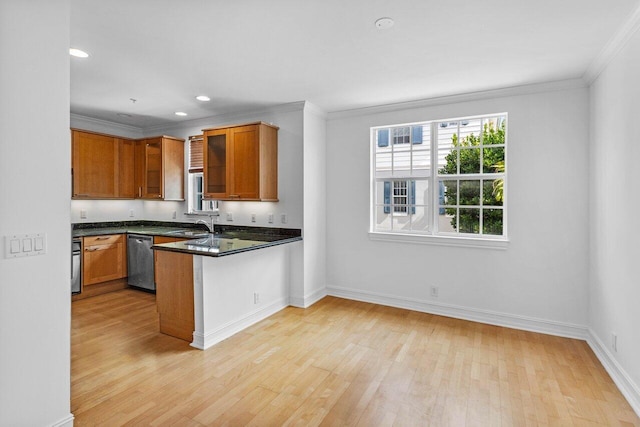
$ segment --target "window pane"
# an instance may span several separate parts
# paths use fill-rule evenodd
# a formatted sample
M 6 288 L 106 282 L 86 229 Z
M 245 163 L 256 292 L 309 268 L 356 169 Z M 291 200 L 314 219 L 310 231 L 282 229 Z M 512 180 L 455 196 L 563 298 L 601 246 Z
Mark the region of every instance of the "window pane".
M 503 204 L 502 200 L 503 194 L 503 179 L 498 179 L 496 180 L 483 180 L 483 205 L 488 206 L 502 206 Z
M 429 198 L 429 180 L 416 180 L 414 185 L 415 189 L 415 193 L 412 198 L 412 202 L 413 200 L 416 205 L 430 205 Z
M 483 233 L 491 235 L 503 235 L 503 209 L 483 209 Z
M 480 141 L 481 119 L 474 119 L 472 120 L 464 120 L 460 122 L 460 137 L 461 145 L 466 146 L 479 145 Z
M 495 117 L 487 118 L 483 119 L 483 145 L 487 145 L 504 144 L 505 140 L 505 129 L 506 121 L 504 116 L 499 117 Z
M 438 232 L 455 232 L 457 228 L 457 208 L 440 208 L 438 216 Z
M 480 148 L 462 148 L 460 151 L 460 174 L 480 173 Z
M 430 173 L 431 163 L 431 159 L 430 150 L 421 146 L 418 148 L 414 145 L 413 154 L 413 171 L 412 175 L 417 176 L 428 176 Z
M 411 230 L 418 231 L 429 231 L 428 206 L 416 206 L 411 209 Z
M 479 219 L 480 209 L 474 208 L 459 208 L 459 227 L 458 231 L 461 233 L 479 234 L 480 230 L 479 223 Z
M 458 184 L 458 180 L 443 180 L 439 182 L 441 182 L 444 187 L 444 205 L 457 205 Z
M 480 180 L 461 180 L 459 186 L 459 205 L 480 205 Z
M 403 208 L 406 210 L 403 212 L 394 212 L 392 215 L 392 227 L 394 231 L 411 231 L 411 216 L 406 213 L 407 205 L 400 207 L 399 205 L 397 208 Z
M 379 231 L 391 231 L 391 217 L 390 213 L 386 213 L 386 212 L 383 206 L 375 206 L 375 229 Z
M 390 189 L 385 189 L 385 181 L 377 181 L 375 185 L 376 190 L 375 193 L 375 198 L 374 203 L 377 205 L 388 204 L 389 206 L 391 202 L 390 197 Z M 387 188 L 391 188 L 388 186 L 391 184 L 387 184 Z
M 504 155 L 504 147 L 493 147 L 489 148 L 483 148 L 483 173 L 501 173 L 505 172 Z
M 446 150 L 438 150 L 438 174 L 458 174 L 458 169 L 457 167 L 458 163 L 457 157 L 458 153 L 457 150 L 451 149 Z
M 390 151 L 386 152 L 380 152 L 376 153 L 376 175 L 390 174 L 392 165 L 392 156 Z
M 395 147 L 393 155 L 393 168 L 394 172 L 401 171 L 409 171 L 411 166 L 411 159 L 410 144 L 405 146 Z

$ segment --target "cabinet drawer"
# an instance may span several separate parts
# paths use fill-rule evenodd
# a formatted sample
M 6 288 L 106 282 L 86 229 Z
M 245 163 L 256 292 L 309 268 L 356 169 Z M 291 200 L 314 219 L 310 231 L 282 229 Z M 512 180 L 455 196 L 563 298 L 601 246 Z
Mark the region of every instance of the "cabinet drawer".
M 123 235 L 120 234 L 116 235 L 108 235 L 98 236 L 84 237 L 84 244 L 85 248 L 89 246 L 99 245 L 103 245 L 119 243 L 124 243 Z

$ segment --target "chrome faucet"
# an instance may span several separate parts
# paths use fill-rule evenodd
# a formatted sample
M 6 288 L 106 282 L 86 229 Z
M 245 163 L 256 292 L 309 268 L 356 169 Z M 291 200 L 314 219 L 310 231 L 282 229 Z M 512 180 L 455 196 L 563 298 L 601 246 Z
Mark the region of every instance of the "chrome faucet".
M 196 224 L 204 224 L 207 228 L 210 233 L 214 233 L 214 219 L 213 221 L 214 216 L 209 216 L 211 222 L 210 223 L 210 224 L 206 221 L 202 219 L 197 220 L 195 223 Z

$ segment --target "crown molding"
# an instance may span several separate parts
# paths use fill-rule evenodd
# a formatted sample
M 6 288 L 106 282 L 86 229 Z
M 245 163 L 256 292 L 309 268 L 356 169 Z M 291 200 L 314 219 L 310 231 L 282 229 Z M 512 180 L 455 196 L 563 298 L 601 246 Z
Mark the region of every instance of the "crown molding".
M 305 101 L 299 101 L 290 103 L 282 104 L 260 109 L 240 112 L 232 112 L 196 119 L 182 121 L 175 123 L 154 126 L 143 129 L 145 136 L 160 133 L 169 133 L 174 130 L 184 129 L 186 127 L 200 127 L 204 128 L 209 127 L 227 122 L 236 122 L 246 120 L 251 120 L 257 116 L 270 113 L 282 113 L 305 110 Z
M 501 88 L 460 94 L 456 94 L 399 103 L 386 104 L 332 112 L 327 114 L 327 119 L 331 120 L 363 115 L 392 112 L 397 111 L 442 105 L 496 98 L 547 92 L 586 88 L 587 84 L 580 78 L 548 82 Z
M 124 136 L 137 138 L 143 136 L 143 129 L 137 127 L 104 120 L 72 113 L 70 113 L 70 123 L 71 127 L 97 132 L 112 133 L 116 133 L 120 134 L 121 132 L 117 132 L 118 130 L 126 134 L 120 136 Z
M 606 68 L 640 28 L 640 6 L 638 6 L 625 23 L 620 28 L 609 41 L 588 67 L 582 77 L 587 85 L 591 85 Z
M 325 120 L 327 116 L 327 112 L 316 105 L 309 102 L 310 101 L 305 101 L 304 104 L 304 111 L 317 116 L 321 118 L 325 118 Z

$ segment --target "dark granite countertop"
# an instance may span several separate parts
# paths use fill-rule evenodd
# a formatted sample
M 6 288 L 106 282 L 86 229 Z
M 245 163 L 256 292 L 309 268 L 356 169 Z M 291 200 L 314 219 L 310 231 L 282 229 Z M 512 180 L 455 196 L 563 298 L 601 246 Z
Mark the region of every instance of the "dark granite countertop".
M 177 222 L 143 221 L 132 221 L 88 223 L 80 223 L 72 224 L 73 237 L 97 236 L 111 234 L 137 234 L 185 238 L 189 238 L 191 240 L 172 243 L 154 245 L 153 249 L 170 251 L 218 257 L 302 240 L 300 229 L 294 229 L 225 225 L 215 225 L 215 233 L 209 233 L 205 225 L 200 224 Z
M 302 236 L 282 235 L 261 235 L 253 234 L 249 236 L 230 238 L 222 232 L 221 234 L 211 234 L 205 238 L 156 245 L 152 245 L 152 249 L 215 257 L 230 255 L 248 251 L 260 249 L 302 240 Z

